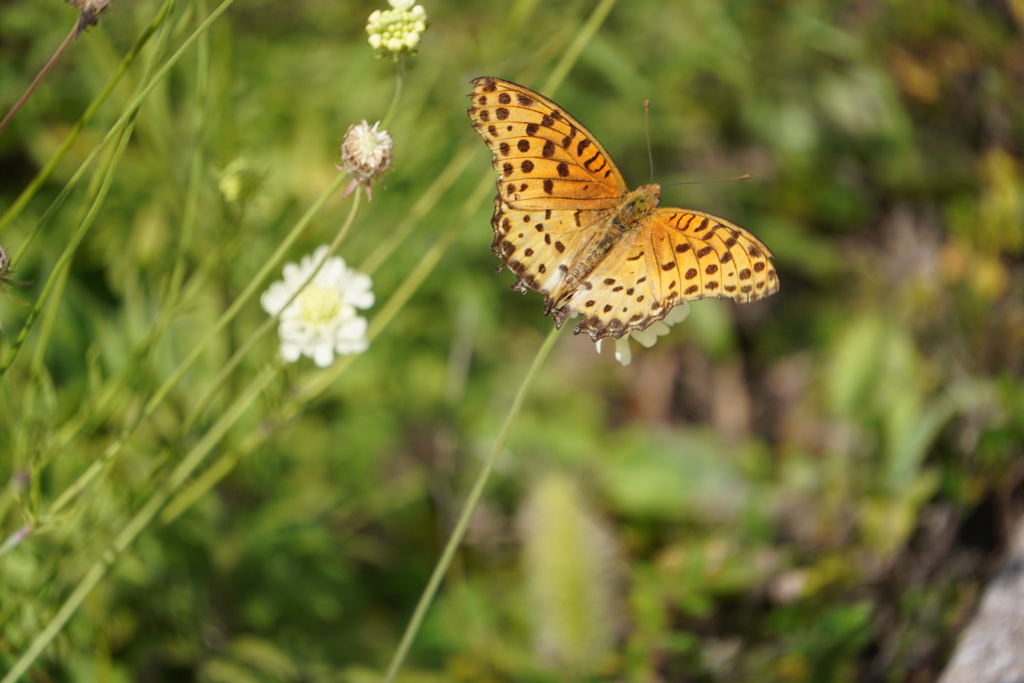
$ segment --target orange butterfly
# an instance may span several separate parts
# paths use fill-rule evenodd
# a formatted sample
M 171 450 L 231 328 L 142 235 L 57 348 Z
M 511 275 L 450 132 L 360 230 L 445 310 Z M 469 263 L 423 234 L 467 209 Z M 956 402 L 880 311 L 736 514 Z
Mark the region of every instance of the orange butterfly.
M 577 311 L 583 316 L 573 333 L 585 332 L 595 341 L 608 336 L 618 339 L 664 318 L 672 307 L 684 301 L 710 297 L 728 297 L 745 304 L 768 296 L 780 289 L 770 250 L 753 234 L 726 220 L 703 212 L 676 208 L 660 208 L 660 185 L 652 184 L 630 191 L 607 151 L 583 125 L 557 104 L 524 86 L 492 77 L 473 79 L 472 106 L 467 109 L 473 126 L 494 153 L 493 168 L 500 172 L 494 204 L 492 249 L 519 278 L 512 288 L 525 293 L 527 287 L 545 294 L 546 314 L 552 313 L 557 328 Z

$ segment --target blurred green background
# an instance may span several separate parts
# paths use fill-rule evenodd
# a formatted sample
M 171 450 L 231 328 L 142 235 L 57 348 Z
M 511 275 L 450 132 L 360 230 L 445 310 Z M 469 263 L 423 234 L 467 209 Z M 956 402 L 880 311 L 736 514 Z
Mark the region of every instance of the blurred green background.
M 996 565 L 1019 509 L 1024 462 L 1024 6 L 1019 0 L 692 0 L 686 3 L 633 0 L 615 5 L 552 96 L 600 138 L 633 186 L 651 181 L 642 102 L 648 98 L 655 183 L 751 175 L 750 181 L 666 188 L 663 202 L 719 214 L 753 231 L 775 251 L 781 293 L 748 307 L 716 300 L 695 302 L 689 319 L 625 367 L 564 331 L 534 388 L 453 567 L 399 681 L 928 681 L 938 676 Z M 490 249 L 490 156 L 465 117 L 470 78 L 490 74 L 539 88 L 582 30 L 598 3 L 517 1 L 424 3 L 430 23 L 418 56 L 406 60 L 403 98 L 391 123 L 395 163 L 340 251 L 357 268 L 385 244 L 397 247 L 372 267 L 378 309 L 446 234 L 442 260 L 385 329 L 324 394 L 289 413 L 295 385 L 319 371 L 306 359 L 286 368 L 218 444 L 211 488 L 165 513 L 140 535 L 38 660 L 30 681 L 379 681 L 523 375 L 551 326 L 538 294 L 517 295 Z M 256 1 L 235 4 L 190 48 L 147 99 L 95 223 L 75 253 L 63 286 L 0 383 L 0 532 L 5 538 L 30 524 L 32 533 L 0 558 L 0 670 L 7 670 L 225 408 L 278 352 L 274 338 L 261 339 L 195 426 L 185 422 L 194 401 L 266 316 L 254 301 L 60 516 L 44 514 L 128 425 L 336 175 L 337 143 L 351 122 L 382 119 L 395 89 L 396 67 L 366 44 L 365 20 L 382 2 Z M 154 1 L 117 2 L 70 47 L 0 138 L 0 198 L 4 212 L 46 163 L 162 7 Z M 8 250 L 20 249 L 68 179 L 130 102 L 151 58 L 159 66 L 214 8 L 207 2 L 178 2 L 43 187 L 0 236 Z M 75 9 L 47 0 L 0 4 L 0 103 L 7 112 L 74 25 Z M 24 250 L 10 294 L 33 305 L 86 212 L 102 175 L 95 165 Z M 259 193 L 242 208 L 217 190 L 222 171 L 240 157 L 266 177 Z M 290 261 L 331 240 L 349 211 L 338 192 L 318 214 Z M 0 295 L 0 355 L 6 357 L 32 309 Z M 176 258 L 198 288 L 177 304 L 165 298 Z M 197 187 L 195 231 L 180 239 L 190 187 Z M 435 200 L 408 233 L 399 228 L 425 199 Z M 454 162 L 457 181 L 440 191 L 431 183 Z

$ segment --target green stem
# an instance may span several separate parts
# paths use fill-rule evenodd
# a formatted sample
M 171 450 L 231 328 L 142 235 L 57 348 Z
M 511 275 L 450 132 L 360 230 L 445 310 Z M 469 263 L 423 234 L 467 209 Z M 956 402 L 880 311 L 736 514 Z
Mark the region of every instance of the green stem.
M 259 340 L 279 322 L 281 313 L 290 305 L 317 275 L 331 256 L 335 254 L 354 223 L 360 207 L 361 194 L 356 191 L 348 217 L 329 247 L 325 257 L 310 274 L 281 309 L 277 315 L 269 317 L 252 333 L 248 335 L 246 341 L 224 365 L 211 387 L 189 412 L 184 422 L 183 431 L 186 431 L 192 427 L 215 397 L 219 387 L 225 384 L 229 375 Z
M 122 157 L 134 130 L 134 118 L 123 132 L 121 141 L 108 168 L 94 202 L 73 241 L 65 251 L 66 259 L 62 259 L 58 264 L 53 275 L 48 283 L 42 299 L 44 302 L 46 293 L 58 278 L 63 267 L 70 258 L 77 244 L 88 230 L 106 196 L 119 161 Z M 46 628 L 38 635 L 33 643 L 18 661 L 7 676 L 3 679 L 3 683 L 12 682 L 25 672 L 46 645 L 56 636 L 63 624 L 70 617 L 73 610 L 65 614 L 67 605 L 75 599 L 79 591 L 76 590 Z M 95 571 L 95 566 L 83 582 L 84 584 Z M 78 604 L 86 597 L 82 594 Z M 38 306 L 32 313 L 38 314 Z M 31 326 L 26 322 L 26 329 Z M 102 565 L 103 561 L 96 565 Z M 59 621 L 59 625 L 53 625 Z
M 195 146 L 191 157 L 188 182 L 184 202 L 184 207 L 170 279 L 164 297 L 164 310 L 169 309 L 178 298 L 188 269 L 187 258 L 188 247 L 192 242 L 199 213 L 200 196 L 205 180 L 208 130 L 207 123 L 211 116 L 210 87 L 212 67 L 210 57 L 210 35 L 204 33 L 196 47 L 196 83 L 195 92 L 197 115 L 195 119 Z M 206 3 L 201 0 L 197 4 L 197 10 L 201 12 L 206 10 Z
M 132 120 L 147 97 L 200 36 L 233 4 L 234 0 L 224 0 L 178 49 L 161 67 L 154 75 L 152 81 L 147 84 L 132 101 L 124 112 L 89 154 L 37 222 L 33 230 L 32 237 L 42 229 L 49 219 L 58 209 L 102 149 Z M 4 226 L 6 221 L 13 218 L 15 207 L 12 207 L 0 222 L 0 230 Z M 20 257 L 20 250 L 16 256 Z
M 276 374 L 279 366 L 273 364 L 266 367 L 250 384 L 247 390 L 234 402 L 173 471 L 166 482 L 142 507 L 122 530 L 111 545 L 85 575 L 46 626 L 37 636 L 0 683 L 15 683 L 26 671 L 60 632 L 91 592 L 107 574 L 118 558 L 150 524 L 171 497 L 188 479 Z
M 440 261 L 457 237 L 460 230 L 486 195 L 493 192 L 493 185 L 490 177 L 483 177 L 476 190 L 469 195 L 457 217 L 418 260 L 415 267 L 384 304 L 374 315 L 368 330 L 368 339 L 371 343 L 383 328 L 400 312 Z M 347 368 L 346 362 L 336 363 L 324 372 L 317 373 L 301 384 L 296 390 L 295 395 L 300 406 L 312 400 L 335 382 L 340 374 Z
M 593 37 L 616 3 L 616 0 L 604 0 L 594 9 L 558 63 L 551 71 L 548 78 L 542 88 L 543 92 L 550 94 L 555 91 L 575 64 L 583 50 Z
M 16 114 L 33 93 L 43 78 L 45 76 L 78 33 L 77 23 L 30 85 L 27 90 L 0 123 L 0 132 L 1 134 Z
M 152 414 L 172 389 L 253 296 L 272 271 L 277 268 L 287 251 L 302 234 L 327 200 L 344 182 L 345 176 L 339 173 L 335 179 L 299 220 L 268 261 L 252 279 L 244 290 L 217 322 L 197 344 L 186 358 L 164 382 L 147 402 L 144 408 L 97 460 L 64 491 L 47 512 L 47 516 L 56 515 L 82 491 L 109 463 L 119 453 L 140 423 Z
M 123 156 L 129 140 L 134 129 L 134 119 L 133 117 L 124 132 L 119 146 L 115 151 L 92 204 L 75 234 L 65 248 L 54 267 L 43 289 L 20 331 L 0 366 L 0 377 L 7 371 L 16 358 L 20 349 L 24 343 L 48 301 L 51 293 L 61 278 L 64 271 L 76 253 L 79 245 L 92 226 L 108 194 L 113 178 L 114 172 Z
M 393 681 L 406 656 L 426 614 L 464 536 L 471 517 L 481 497 L 495 465 L 504 450 L 511 428 L 521 409 L 528 391 L 532 384 L 558 336 L 558 329 L 552 329 L 533 361 L 518 390 L 500 431 L 467 499 L 459 518 L 440 559 L 421 597 L 385 675 L 384 683 Z
M 16 218 L 52 174 L 54 170 L 63 160 L 83 129 L 112 92 L 128 69 L 142 51 L 151 36 L 163 23 L 169 14 L 172 2 L 168 0 L 162 6 L 154 19 L 137 40 L 102 90 L 93 100 L 71 130 L 55 153 L 0 218 L 0 234 Z M 26 240 L 26 244 L 19 249 L 13 260 L 17 263 L 30 240 Z
M 392 100 L 380 126 L 380 130 L 386 130 L 397 111 L 403 90 L 405 77 L 404 60 L 400 54 L 397 64 L 397 71 L 395 89 Z

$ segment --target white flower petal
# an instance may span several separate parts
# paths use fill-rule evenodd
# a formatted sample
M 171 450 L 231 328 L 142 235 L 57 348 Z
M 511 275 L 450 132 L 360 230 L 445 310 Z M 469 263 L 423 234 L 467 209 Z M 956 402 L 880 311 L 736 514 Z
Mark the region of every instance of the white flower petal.
M 633 355 L 628 341 L 632 338 L 646 348 L 652 347 L 657 341 L 659 337 L 667 335 L 670 331 L 671 326 L 684 320 L 689 315 L 689 304 L 685 301 L 670 310 L 664 319 L 654 322 L 644 330 L 634 331 L 615 341 L 615 359 L 623 365 L 629 365 Z M 600 354 L 602 340 L 597 340 L 596 347 Z
M 323 368 L 330 366 L 333 362 L 335 357 L 333 347 L 325 344 L 319 344 L 313 348 L 310 354 L 317 366 Z
M 280 347 L 280 353 L 283 359 L 287 362 L 295 362 L 302 356 L 302 349 L 297 345 L 289 343 L 282 343 Z
M 685 301 L 680 304 L 672 308 L 663 320 L 663 323 L 670 326 L 684 321 L 688 316 L 690 312 L 689 302 Z
M 659 336 L 663 336 L 669 332 L 669 327 L 660 321 L 656 321 L 647 328 L 643 330 L 630 332 L 630 336 L 643 346 L 649 348 L 655 344 Z
M 276 315 L 279 313 L 290 296 L 290 292 L 283 282 L 275 282 L 270 287 L 261 297 L 261 305 L 266 312 L 271 315 Z
M 632 355 L 629 343 L 629 335 L 627 335 L 622 338 L 616 340 L 615 351 L 615 356 L 617 361 L 624 366 L 631 364 Z

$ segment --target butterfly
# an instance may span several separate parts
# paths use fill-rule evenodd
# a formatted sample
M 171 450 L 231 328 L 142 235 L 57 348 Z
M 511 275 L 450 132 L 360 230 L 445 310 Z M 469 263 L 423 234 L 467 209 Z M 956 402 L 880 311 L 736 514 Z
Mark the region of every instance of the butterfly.
M 513 286 L 516 291 L 537 290 L 545 296 L 545 314 L 552 314 L 557 328 L 575 313 L 583 315 L 573 333 L 586 333 L 595 341 L 609 336 L 618 339 L 664 318 L 673 307 L 687 300 L 724 296 L 745 304 L 778 292 L 779 284 L 770 249 L 751 233 L 727 220 L 697 210 L 660 207 L 660 185 L 648 183 L 631 192 L 607 151 L 581 123 L 557 104 L 529 88 L 491 76 L 473 79 L 472 104 L 467 110 L 474 128 L 494 154 L 493 167 L 499 174 L 491 224 L 494 232 L 492 250 L 519 279 Z

